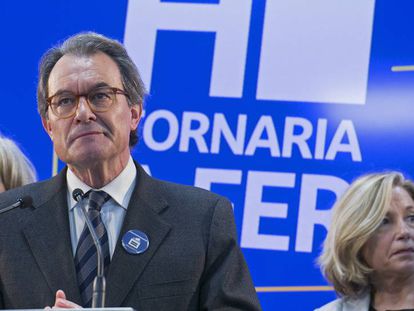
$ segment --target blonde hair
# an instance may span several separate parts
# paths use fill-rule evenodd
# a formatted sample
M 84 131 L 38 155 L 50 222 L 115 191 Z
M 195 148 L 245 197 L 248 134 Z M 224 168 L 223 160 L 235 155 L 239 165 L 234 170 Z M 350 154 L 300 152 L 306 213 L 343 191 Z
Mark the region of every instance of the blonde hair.
M 403 175 L 397 172 L 371 174 L 359 178 L 353 182 L 344 194 L 334 206 L 331 224 L 324 244 L 322 253 L 318 260 L 324 275 L 333 285 L 336 292 L 342 296 L 356 297 L 370 289 L 369 277 L 372 270 L 364 261 L 361 254 L 361 249 L 378 228 L 386 214 L 391 201 L 392 191 L 394 187 L 401 187 L 407 191 L 412 198 L 414 198 L 414 184 L 410 181 L 404 179 Z
M 0 135 L 0 180 L 3 184 L 6 190 L 21 186 L 26 184 L 31 183 L 36 181 L 36 172 L 32 164 L 13 141 L 7 138 Z

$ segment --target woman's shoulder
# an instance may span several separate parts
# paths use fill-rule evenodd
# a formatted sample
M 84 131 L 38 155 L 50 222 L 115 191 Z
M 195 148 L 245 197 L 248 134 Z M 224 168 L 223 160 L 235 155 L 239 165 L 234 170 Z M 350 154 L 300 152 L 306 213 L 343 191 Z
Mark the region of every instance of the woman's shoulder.
M 343 303 L 343 299 L 337 299 L 335 300 L 330 302 L 326 304 L 321 307 L 314 310 L 315 311 L 327 311 L 342 310 Z
M 314 310 L 317 311 L 368 311 L 369 309 L 370 300 L 370 296 L 371 295 L 368 294 L 364 295 L 359 298 L 342 298 L 334 300 L 323 306 L 317 309 Z

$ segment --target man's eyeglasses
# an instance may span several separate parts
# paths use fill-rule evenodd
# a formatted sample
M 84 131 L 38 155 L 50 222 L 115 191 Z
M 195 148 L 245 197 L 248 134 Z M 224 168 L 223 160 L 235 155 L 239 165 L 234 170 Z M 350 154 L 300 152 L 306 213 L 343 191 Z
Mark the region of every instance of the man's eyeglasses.
M 74 94 L 73 92 L 67 91 L 60 92 L 49 97 L 46 100 L 53 113 L 59 118 L 68 118 L 75 115 L 77 109 L 79 104 L 80 97 L 85 97 L 88 104 L 90 108 L 93 112 L 105 112 L 109 110 L 112 105 L 116 100 L 116 94 L 121 94 L 129 98 L 129 95 L 124 91 L 118 88 L 114 87 L 99 87 L 92 90 L 85 94 Z

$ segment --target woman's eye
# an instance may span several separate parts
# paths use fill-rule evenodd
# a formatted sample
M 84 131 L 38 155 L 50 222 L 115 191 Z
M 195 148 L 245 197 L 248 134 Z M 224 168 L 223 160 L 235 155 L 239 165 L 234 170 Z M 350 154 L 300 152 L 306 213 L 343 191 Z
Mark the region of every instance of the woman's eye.
M 386 225 L 390 222 L 388 218 L 384 218 L 381 222 L 381 226 Z

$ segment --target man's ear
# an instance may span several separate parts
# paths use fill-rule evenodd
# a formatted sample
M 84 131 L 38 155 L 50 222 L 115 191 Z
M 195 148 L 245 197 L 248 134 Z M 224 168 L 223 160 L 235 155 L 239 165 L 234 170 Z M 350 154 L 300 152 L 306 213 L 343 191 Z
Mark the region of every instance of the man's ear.
M 43 127 L 51 139 L 52 141 L 53 139 L 53 135 L 51 125 L 49 119 L 46 117 L 42 117 L 41 120 L 42 118 L 42 123 Z
M 131 112 L 131 124 L 130 126 L 131 130 L 135 130 L 137 128 L 141 118 L 142 114 L 142 103 L 139 104 L 130 106 Z

